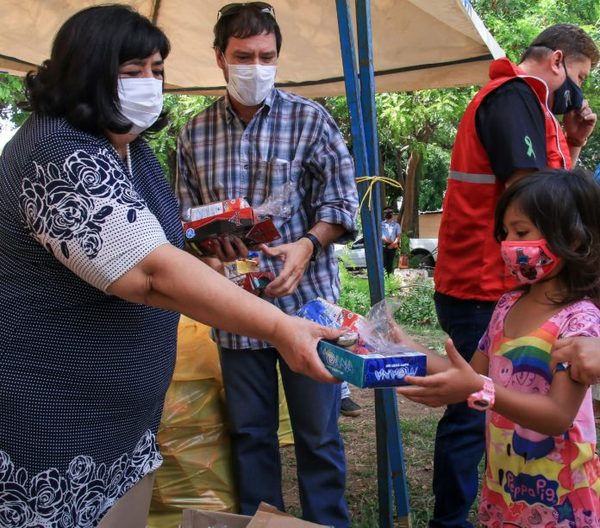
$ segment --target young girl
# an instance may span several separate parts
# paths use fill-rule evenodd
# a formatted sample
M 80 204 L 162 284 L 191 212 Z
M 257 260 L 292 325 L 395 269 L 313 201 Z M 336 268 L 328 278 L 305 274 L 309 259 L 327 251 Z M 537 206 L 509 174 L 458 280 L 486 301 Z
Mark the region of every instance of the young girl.
M 415 401 L 435 406 L 467 400 L 471 407 L 490 410 L 487 414 L 487 462 L 479 511 L 480 525 L 487 527 L 600 527 L 600 461 L 595 453 L 596 435 L 589 386 L 580 385 L 570 378 L 567 364 L 561 364 L 553 371 L 550 366 L 553 342 L 563 336 L 600 336 L 600 311 L 597 306 L 600 300 L 600 188 L 587 174 L 577 171 L 544 171 L 522 179 L 509 187 L 498 202 L 495 231 L 507 268 L 522 285 L 501 298 L 470 365 L 463 360 L 450 341 L 446 345 L 448 361 L 428 352 L 428 377 L 407 379 L 414 386 L 397 389 L 399 393 Z M 402 334 L 402 339 L 415 346 L 414 342 Z

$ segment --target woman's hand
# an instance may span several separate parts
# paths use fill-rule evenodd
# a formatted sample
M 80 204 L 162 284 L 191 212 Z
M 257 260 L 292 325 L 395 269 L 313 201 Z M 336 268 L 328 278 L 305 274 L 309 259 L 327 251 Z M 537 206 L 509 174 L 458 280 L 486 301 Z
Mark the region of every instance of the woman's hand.
M 402 395 L 413 401 L 427 405 L 431 407 L 436 407 L 465 401 L 471 393 L 481 390 L 483 386 L 483 380 L 462 357 L 454 346 L 452 340 L 448 339 L 445 345 L 446 351 L 450 365 L 448 369 L 435 374 L 422 377 L 407 376 L 406 381 L 412 385 L 397 388 L 397 393 Z
M 326 370 L 317 353 L 317 344 L 322 339 L 335 340 L 343 334 L 345 330 L 324 327 L 310 321 L 297 317 L 288 316 L 277 325 L 274 336 L 270 341 L 277 349 L 291 370 L 308 376 L 318 381 L 325 382 L 340 382 Z
M 108 287 L 107 292 L 128 301 L 182 313 L 207 325 L 230 332 L 266 341 L 278 348 L 283 358 L 293 371 L 307 375 L 319 381 L 332 382 L 338 381 L 328 373 L 317 354 L 317 345 L 320 339 L 337 339 L 344 331 L 322 327 L 310 321 L 284 314 L 279 308 L 247 292 L 207 266 L 197 258 L 169 244 L 163 244 Z
M 584 385 L 588 385 L 600 383 L 600 338 L 584 337 L 574 337 L 556 340 L 551 352 L 551 368 L 554 369 L 560 363 L 569 363 L 569 374 L 571 379 Z

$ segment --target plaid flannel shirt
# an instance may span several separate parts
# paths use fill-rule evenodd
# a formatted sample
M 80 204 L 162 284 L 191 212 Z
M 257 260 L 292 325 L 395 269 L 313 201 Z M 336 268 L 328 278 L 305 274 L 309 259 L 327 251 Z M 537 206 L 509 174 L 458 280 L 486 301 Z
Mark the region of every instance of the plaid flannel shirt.
M 347 230 L 342 240 L 352 240 L 356 234 L 355 221 L 358 204 L 353 160 L 332 117 L 318 103 L 274 88 L 246 127 L 231 108 L 227 97 L 221 98 L 187 124 L 180 134 L 178 143 L 176 191 L 182 211 L 190 207 L 245 196 L 253 207 L 261 206 L 267 197 L 282 190 L 287 183 L 293 190 L 289 197 L 290 213 L 272 218 L 282 236 L 272 246 L 298 241 L 318 221 L 341 225 Z M 306 302 L 318 296 L 334 302 L 338 300 L 340 284 L 337 261 L 333 254 L 333 246 L 328 246 L 309 264 L 296 292 L 271 301 L 288 314 L 293 314 Z M 220 344 L 228 348 L 266 348 L 268 343 L 216 330 L 215 334 Z M 278 275 L 284 266 L 280 259 L 272 259 L 260 253 L 260 269 Z

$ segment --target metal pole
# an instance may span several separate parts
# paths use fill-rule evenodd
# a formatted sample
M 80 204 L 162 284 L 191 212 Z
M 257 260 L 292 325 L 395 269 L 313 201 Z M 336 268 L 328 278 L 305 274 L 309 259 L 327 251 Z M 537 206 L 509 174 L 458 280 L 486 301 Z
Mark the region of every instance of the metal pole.
M 379 167 L 372 56 L 370 13 L 370 0 L 356 0 L 359 49 L 358 56 L 355 47 L 351 13 L 347 0 L 336 0 L 342 57 L 348 106 L 350 111 L 352 139 L 357 176 L 371 176 L 379 174 Z M 375 390 L 378 480 L 379 492 L 379 527 L 393 527 L 392 494 L 395 490 L 397 511 L 404 525 L 408 526 L 408 500 L 400 430 L 395 392 L 391 389 Z M 380 212 L 379 185 L 376 186 L 372 199 L 372 207 L 365 205 L 361 211 L 371 302 L 375 304 L 384 298 L 384 289 L 381 240 L 379 226 Z M 368 184 L 358 184 L 361 199 Z M 360 80 L 357 68 L 357 56 L 360 64 Z
M 364 123 L 367 154 L 369 162 L 370 174 L 376 175 L 380 173 L 375 92 L 371 23 L 371 0 L 355 0 L 357 25 L 357 32 L 361 104 Z M 379 445 L 387 447 L 397 513 L 403 525 L 409 525 L 409 508 L 408 489 L 406 479 L 406 470 L 403 454 L 403 444 L 399 421 L 396 393 L 393 389 L 375 390 L 376 420 L 384 423 L 384 438 L 378 439 Z M 378 184 L 373 195 L 373 204 L 377 220 L 375 225 L 379 228 L 380 210 L 380 188 Z M 376 229 L 376 239 L 381 248 L 380 228 Z

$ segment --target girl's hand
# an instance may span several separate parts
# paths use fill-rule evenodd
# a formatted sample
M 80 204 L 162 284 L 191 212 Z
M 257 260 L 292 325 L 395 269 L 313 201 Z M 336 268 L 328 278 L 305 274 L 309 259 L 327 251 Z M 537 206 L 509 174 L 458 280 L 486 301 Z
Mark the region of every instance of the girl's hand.
M 423 377 L 406 376 L 406 380 L 412 386 L 400 387 L 396 389 L 397 393 L 404 396 L 413 401 L 427 405 L 431 407 L 436 407 L 465 401 L 469 395 L 483 388 L 483 379 L 475 372 L 454 347 L 452 340 L 447 339 L 445 346 L 450 365 L 448 369 L 439 373 Z

